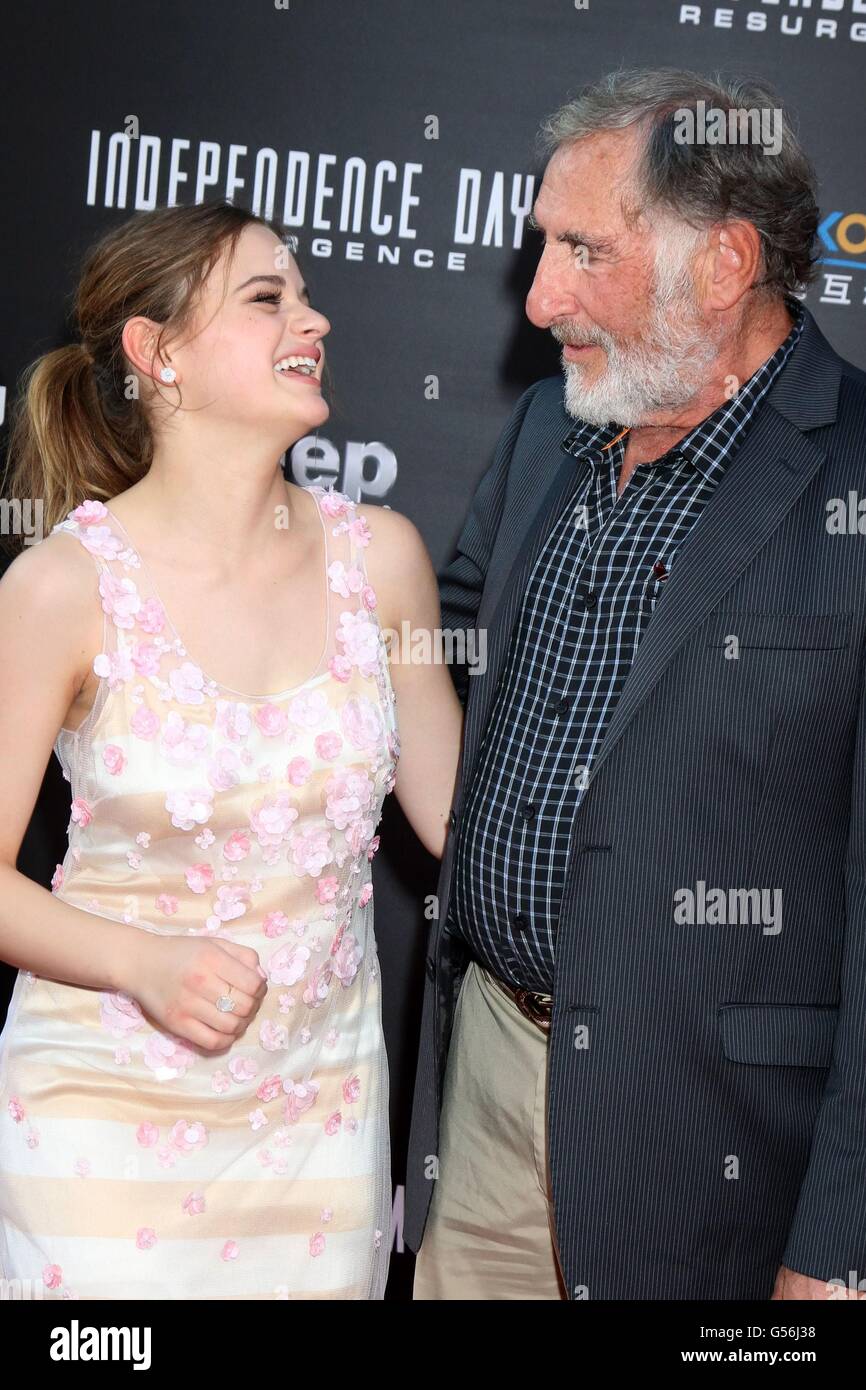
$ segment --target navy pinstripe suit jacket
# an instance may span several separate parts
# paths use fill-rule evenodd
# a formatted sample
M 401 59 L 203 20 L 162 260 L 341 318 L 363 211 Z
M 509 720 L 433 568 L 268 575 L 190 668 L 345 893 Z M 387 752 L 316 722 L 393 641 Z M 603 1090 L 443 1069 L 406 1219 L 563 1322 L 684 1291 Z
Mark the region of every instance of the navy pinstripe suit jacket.
M 547 1117 L 555 1227 L 570 1298 L 769 1299 L 779 1264 L 821 1280 L 866 1278 L 866 696 L 863 683 L 866 628 L 866 536 L 828 528 L 828 506 L 866 496 L 866 374 L 837 356 L 808 312 L 804 333 L 683 547 L 624 685 L 572 827 L 557 935 Z M 446 926 L 456 826 L 532 563 L 552 526 L 569 473 L 583 465 L 559 447 L 574 423 L 563 409 L 561 377 L 536 382 L 518 401 L 475 496 L 453 561 L 441 575 L 442 627 L 487 629 L 486 674 L 453 673 L 467 710 L 462 755 L 429 947 L 407 1174 L 404 1235 L 411 1250 L 420 1247 L 435 1174 L 441 1091 L 454 1008 L 468 961 L 464 942 Z M 675 918 L 675 894 L 708 889 L 781 891 L 782 929 L 772 934 L 750 920 L 685 924 Z

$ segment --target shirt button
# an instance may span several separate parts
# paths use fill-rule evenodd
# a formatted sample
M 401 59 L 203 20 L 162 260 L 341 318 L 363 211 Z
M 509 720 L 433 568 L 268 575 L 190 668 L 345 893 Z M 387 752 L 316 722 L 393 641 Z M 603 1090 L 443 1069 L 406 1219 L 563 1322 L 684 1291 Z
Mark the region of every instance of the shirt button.
M 591 610 L 597 606 L 597 595 L 591 591 L 586 594 L 585 599 L 586 607 Z
M 535 817 L 537 808 L 535 804 L 531 803 L 524 803 L 520 808 L 519 815 L 526 821 L 532 820 Z
M 565 714 L 571 706 L 572 702 L 572 697 L 563 695 L 559 699 L 552 702 L 550 707 L 553 714 L 558 715 Z
M 526 915 L 521 912 L 519 912 L 513 915 L 512 921 L 514 926 L 519 932 L 523 934 L 527 931 L 529 923 Z

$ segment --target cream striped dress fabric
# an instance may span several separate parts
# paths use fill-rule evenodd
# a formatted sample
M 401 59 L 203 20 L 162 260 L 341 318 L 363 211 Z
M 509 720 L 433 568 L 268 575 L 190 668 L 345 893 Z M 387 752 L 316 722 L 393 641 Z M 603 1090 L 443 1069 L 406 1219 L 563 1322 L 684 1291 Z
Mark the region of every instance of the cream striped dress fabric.
M 94 597 L 104 612 L 104 646 L 93 665 L 101 680 L 95 705 L 79 731 L 61 730 L 55 746 L 72 794 L 68 851 L 51 884 L 55 894 L 81 909 L 159 934 L 211 934 L 255 948 L 269 979 L 257 1018 L 229 1049 L 216 1055 L 161 1030 L 130 995 L 73 986 L 19 971 L 0 1045 L 0 1261 L 4 1278 L 43 1282 L 46 1299 L 381 1299 L 387 1278 L 391 1213 L 388 1083 L 373 916 L 371 868 L 384 796 L 393 789 L 400 744 L 386 648 L 364 562 L 370 532 L 347 495 L 310 485 L 323 531 L 328 624 L 320 665 L 302 685 L 276 695 L 251 697 L 216 684 L 185 649 L 131 539 L 109 507 L 90 499 L 70 513 L 41 544 L 83 544 L 94 559 Z

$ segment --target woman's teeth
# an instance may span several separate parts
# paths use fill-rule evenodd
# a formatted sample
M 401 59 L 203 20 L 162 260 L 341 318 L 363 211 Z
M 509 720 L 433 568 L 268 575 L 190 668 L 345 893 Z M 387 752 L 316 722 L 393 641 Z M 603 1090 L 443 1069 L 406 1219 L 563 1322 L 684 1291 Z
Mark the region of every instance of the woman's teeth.
M 317 362 L 315 358 L 303 356 L 291 356 L 280 360 L 275 365 L 274 371 L 282 373 L 292 370 L 298 371 L 302 374 L 309 376 L 315 374 Z

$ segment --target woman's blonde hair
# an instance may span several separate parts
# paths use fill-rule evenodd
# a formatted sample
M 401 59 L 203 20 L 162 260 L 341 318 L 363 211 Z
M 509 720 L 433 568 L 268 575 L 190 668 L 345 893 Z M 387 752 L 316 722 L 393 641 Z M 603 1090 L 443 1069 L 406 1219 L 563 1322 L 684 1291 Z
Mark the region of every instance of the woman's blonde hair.
M 42 355 L 22 371 L 11 413 L 9 452 L 1 495 L 13 501 L 42 500 L 42 528 L 44 535 L 87 497 L 109 500 L 143 477 L 152 462 L 153 436 L 147 409 L 139 397 L 133 368 L 123 350 L 121 336 L 126 320 L 141 314 L 161 325 L 155 351 L 158 355 L 164 336 L 184 333 L 191 326 L 200 289 L 226 245 L 229 249 L 226 271 L 242 231 L 251 223 L 266 226 L 294 253 L 294 239 L 279 222 L 260 217 L 226 201 L 212 201 L 190 206 L 164 207 L 137 214 L 100 238 L 87 252 L 75 294 L 74 313 L 80 340 Z

